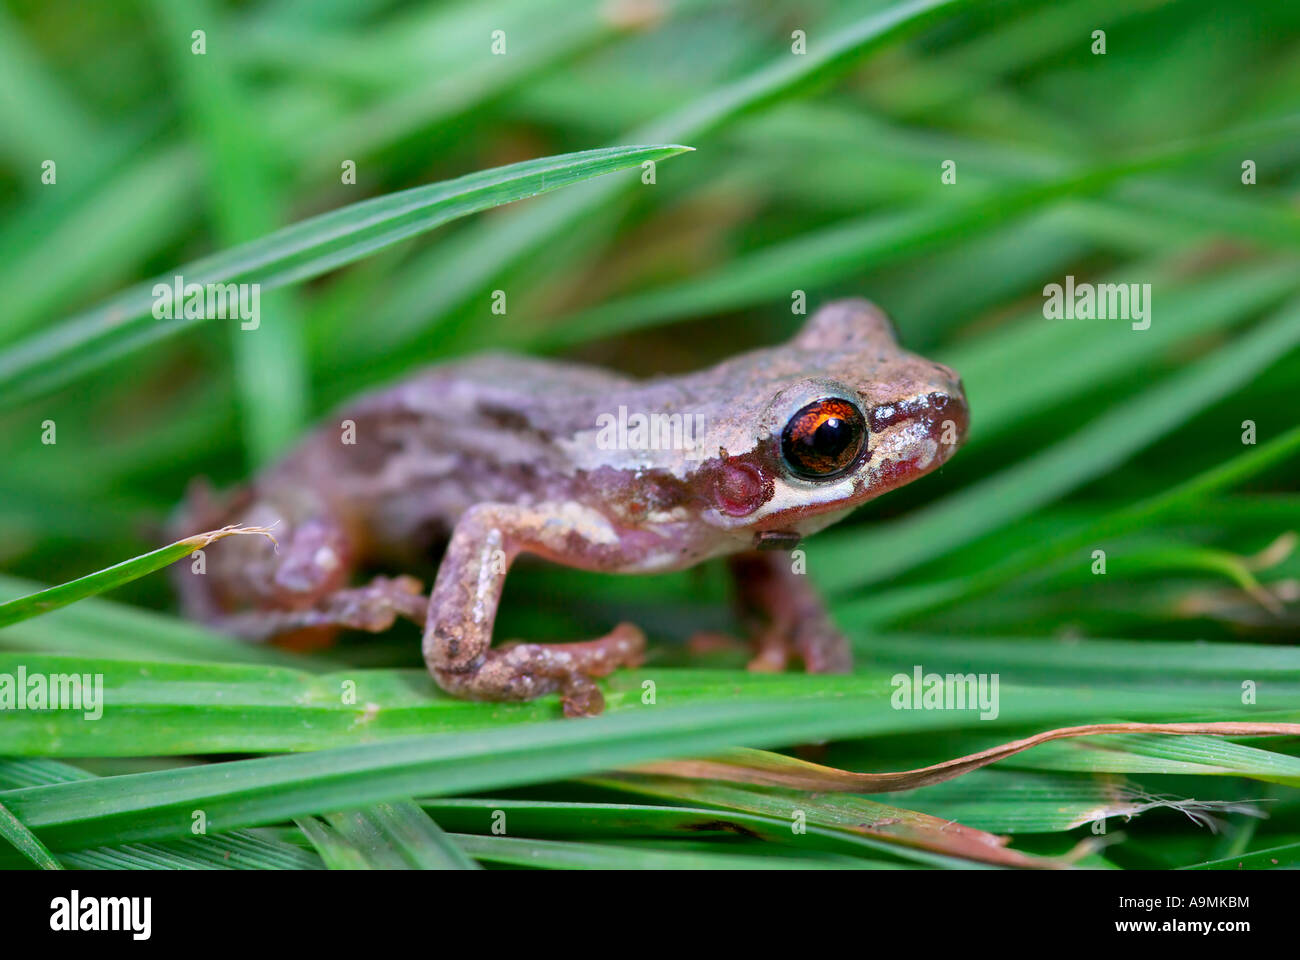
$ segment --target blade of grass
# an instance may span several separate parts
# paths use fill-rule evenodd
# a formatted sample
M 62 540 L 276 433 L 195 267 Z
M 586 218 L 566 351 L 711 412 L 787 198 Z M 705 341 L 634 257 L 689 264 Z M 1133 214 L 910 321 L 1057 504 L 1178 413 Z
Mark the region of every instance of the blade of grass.
M 1046 568 L 1082 547 L 1102 547 L 1107 541 L 1147 527 L 1164 517 L 1200 503 L 1208 496 L 1237 485 L 1293 457 L 1300 449 L 1300 425 L 1257 447 L 1244 452 L 1168 490 L 1131 505 L 1105 514 L 1068 535 L 1059 535 L 1016 552 L 969 575 L 890 591 L 867 598 L 851 600 L 837 607 L 837 613 L 846 623 L 883 625 L 923 612 L 931 612 L 994 590 L 1020 576 Z
M 43 869 L 52 870 L 60 870 L 64 867 L 37 838 L 0 802 L 0 839 L 5 840 L 27 859 Z
M 508 267 L 544 247 L 550 240 L 571 231 L 620 194 L 621 184 L 605 182 L 523 211 L 494 223 L 477 225 L 458 238 L 452 255 L 438 247 L 415 259 L 407 274 L 412 280 L 392 291 L 375 335 L 330 359 L 336 363 L 347 359 L 353 349 L 367 350 L 370 357 L 389 353 L 439 328 L 446 338 L 454 313 L 466 305 Z M 806 56 L 785 56 L 644 127 L 638 133 L 673 133 L 671 140 L 699 138 L 741 116 L 843 73 L 871 53 L 971 4 L 966 0 L 911 0 L 868 15 L 810 47 Z
M 547 728 L 559 721 L 558 698 L 487 706 L 442 694 L 424 670 L 349 669 L 321 676 L 277 667 L 76 658 L 26 653 L 0 653 L 0 675 L 81 678 L 102 692 L 103 715 L 88 723 L 80 710 L 13 709 L 0 726 L 0 754 L 84 757 L 299 751 L 387 741 L 420 733 L 470 734 Z M 1290 708 L 1287 697 L 1300 705 L 1300 681 L 1292 664 L 1288 672 L 1267 671 L 1267 656 L 1296 658 L 1295 651 L 1269 651 L 1254 658 L 1261 666 L 1254 672 L 1242 651 L 1221 656 L 1205 649 L 1205 661 L 1228 660 L 1231 670 L 1192 676 L 1176 688 L 1154 690 L 1135 699 L 1132 680 L 1056 675 L 1051 682 L 1027 684 L 1012 676 L 1016 659 L 980 664 L 1001 676 L 996 716 L 981 722 L 991 727 L 1031 724 L 1039 728 L 1112 720 L 1169 722 L 1254 720 L 1288 722 L 1300 719 L 1300 707 Z M 907 711 L 894 708 L 894 671 L 875 666 L 851 676 L 763 675 L 740 670 L 649 669 L 616 673 L 605 682 L 609 714 L 632 717 L 663 710 L 720 710 L 736 700 L 766 699 L 789 707 L 821 705 L 828 721 L 851 723 L 858 736 L 963 727 L 978 710 Z M 1254 679 L 1270 676 L 1267 704 L 1243 708 L 1238 674 Z M 927 669 L 952 658 L 939 642 L 925 647 Z M 654 689 L 656 705 L 642 703 L 645 690 Z M 968 653 L 982 649 L 979 642 L 967 641 Z M 1030 641 L 1031 652 L 1052 649 Z M 916 646 L 905 663 L 916 664 Z
M 678 707 L 658 706 L 602 716 L 578 723 L 558 722 L 399 739 L 382 743 L 0 791 L 0 801 L 52 850 L 175 838 L 187 835 L 194 810 L 204 811 L 210 832 L 220 832 L 413 796 L 453 795 L 547 781 L 674 757 L 709 754 L 738 745 L 761 747 L 861 735 L 879 727 L 880 716 L 871 706 L 878 698 L 848 695 L 797 700 L 769 698 Z M 908 726 L 950 722 L 930 713 L 914 715 Z
M 722 783 L 633 774 L 591 779 L 600 786 L 692 804 L 765 815 L 792 823 L 806 822 L 822 827 L 996 866 L 1047 869 L 1059 868 L 1069 865 L 1061 860 L 1038 857 L 1007 848 L 1006 839 L 946 820 L 852 796 L 826 796 L 783 789 L 738 787 Z
M 563 347 L 598 337 L 639 329 L 673 319 L 698 316 L 761 303 L 775 297 L 788 298 L 790 289 L 811 289 L 861 272 L 864 264 L 873 270 L 902 259 L 957 243 L 1063 199 L 1094 194 L 1126 178 L 1225 152 L 1300 129 L 1294 117 L 1272 124 L 1256 124 L 1199 141 L 1175 143 L 1123 161 L 1076 172 L 1048 182 L 979 193 L 973 197 L 883 216 L 876 214 L 826 228 L 752 252 L 700 278 L 616 300 L 584 312 L 547 332 L 539 345 L 549 348 Z
M 355 870 L 370 869 L 372 864 L 368 862 L 363 851 L 343 837 L 333 826 L 315 817 L 304 816 L 295 818 L 294 822 L 311 844 L 321 858 L 327 869 L 334 870 Z
M 1300 758 L 1223 739 L 1192 736 L 1181 738 L 1152 737 L 1141 735 L 1119 735 L 1072 743 L 1045 744 L 1027 753 L 1007 760 L 1005 766 L 1031 769 L 1097 773 L 1147 773 L 1239 776 L 1300 787 Z
M 327 843 L 323 825 L 311 818 L 300 818 L 299 824 L 322 856 L 332 868 L 346 864 L 348 868 L 385 869 L 475 869 L 476 865 L 422 808 L 408 798 L 374 805 L 365 809 L 326 814 L 324 819 L 334 833 Z M 340 844 L 349 852 L 343 854 Z
M 309 851 L 298 849 L 282 841 L 272 841 L 248 831 L 234 831 L 209 838 L 187 838 L 151 844 L 128 844 L 61 852 L 58 859 L 70 869 L 195 870 L 227 869 L 238 870 L 316 870 L 322 867 L 321 859 Z
M 817 580 L 831 592 L 858 588 L 899 574 L 1009 523 L 1116 466 L 1211 403 L 1231 393 L 1300 344 L 1300 301 L 1292 301 L 1256 328 L 1155 385 L 1110 408 L 1069 437 L 1008 468 L 900 520 L 862 530 L 828 534 L 818 548 Z
M 309 853 L 284 842 L 248 831 L 232 831 L 210 836 L 187 836 L 157 844 L 138 844 L 65 851 L 58 858 L 64 866 L 75 869 L 314 869 L 320 868 L 320 861 Z M 0 757 L 0 789 L 93 780 L 95 775 L 79 767 L 55 760 Z
M 453 833 L 482 835 L 501 825 L 510 835 L 549 839 L 613 839 L 625 841 L 641 838 L 753 838 L 784 845 L 813 846 L 820 850 L 863 858 L 880 867 L 899 867 L 902 860 L 913 865 L 967 867 L 970 863 L 954 858 L 942 858 L 868 838 L 809 825 L 807 834 L 793 834 L 788 820 L 744 813 L 719 816 L 717 811 L 704 808 L 617 803 L 593 803 L 490 799 L 430 799 L 417 800 L 444 828 Z M 871 860 L 880 854 L 893 859 Z
M 56 156 L 85 156 L 91 154 L 97 131 L 92 119 L 68 93 L 56 75 L 39 59 L 38 47 L 26 39 L 7 11 L 0 11 L 0 87 L 6 91 L 6 97 L 0 103 L 0 122 L 6 131 L 0 151 L 13 166 L 38 171 L 42 162 Z
M 269 529 L 264 527 L 231 525 L 214 531 L 197 534 L 91 574 L 23 597 L 0 603 L 0 628 L 50 612 L 84 598 L 96 595 L 142 577 L 228 536 L 248 534 L 266 536 L 274 545 L 275 541 Z
M 183 236 L 189 224 L 183 201 L 196 178 L 197 158 L 189 148 L 174 145 L 146 153 L 148 137 L 131 130 L 129 140 L 102 142 L 89 154 L 76 182 L 59 181 L 58 192 L 19 212 L 0 226 L 0 296 L 8 307 L 0 323 L 0 336 L 7 342 L 49 320 L 49 314 L 85 298 L 87 291 L 100 289 Z M 155 139 L 160 134 L 150 127 L 148 134 Z M 67 161 L 58 168 L 65 178 Z M 103 224 L 113 224 L 112 231 L 103 229 Z
M 1116 384 L 1158 363 L 1177 363 L 1198 340 L 1215 336 L 1264 310 L 1274 308 L 1296 289 L 1296 276 L 1291 259 L 1253 262 L 1188 282 L 1179 278 L 1178 256 L 1160 263 L 1128 263 L 1098 279 L 1102 282 L 1128 282 L 1138 277 L 1151 281 L 1153 296 L 1159 298 L 1161 316 L 1173 321 L 1156 323 L 1137 338 L 1129 328 L 1082 320 L 1045 321 L 1040 304 L 994 336 L 979 337 L 944 354 L 943 360 L 960 371 L 980 414 L 979 428 L 971 438 L 972 448 L 999 438 L 1046 407 L 1059 407 L 1106 384 Z M 1070 363 L 1059 362 L 1066 355 Z
M 677 146 L 628 146 L 565 154 L 475 173 L 457 179 L 367 200 L 303 221 L 262 238 L 178 268 L 157 281 L 169 285 L 177 274 L 194 283 L 258 283 L 263 291 L 307 279 L 468 214 L 540 194 L 652 160 L 668 159 L 690 148 Z M 60 385 L 119 356 L 199 323 L 200 318 L 153 319 L 153 281 L 127 290 L 109 302 L 16 345 L 0 355 L 0 388 L 11 402 Z
M 18 758 L 0 757 L 0 789 L 6 789 L 66 782 L 82 779 L 94 779 L 94 774 L 64 762 L 43 758 Z
M 450 75 L 441 71 L 421 87 L 405 88 L 332 122 L 323 122 L 314 111 L 264 110 L 249 127 L 261 126 L 289 159 L 290 174 L 300 181 L 336 171 L 337 157 L 361 158 L 430 126 L 483 107 L 484 102 L 507 93 L 554 58 L 573 54 L 603 37 L 634 28 L 634 24 L 560 3 L 560 13 L 525 3 L 522 10 L 491 9 L 477 3 L 460 10 L 434 13 L 439 21 L 419 37 L 397 24 L 375 38 L 373 56 L 392 43 L 389 33 L 407 41 L 418 63 L 424 64 L 432 52 L 448 59 Z M 187 201 L 200 177 L 197 158 L 188 147 L 174 146 L 152 153 L 143 153 L 160 135 L 151 127 L 148 136 L 132 135 L 133 152 L 143 154 L 123 170 L 105 171 L 104 157 L 118 149 L 99 138 L 94 149 L 67 151 L 81 158 L 82 177 L 61 187 L 57 195 L 58 213 L 42 208 L 0 230 L 0 298 L 9 308 L 3 320 L 5 331 L 27 327 L 121 273 L 190 229 L 196 208 Z M 300 16 L 291 20 L 239 23 L 239 44 L 222 47 L 222 57 L 256 69 L 281 63 L 301 46 L 304 68 L 328 70 L 337 51 L 319 47 L 320 35 L 306 29 Z M 463 51 L 461 39 L 487 22 L 494 28 L 532 30 L 539 19 L 555 34 L 552 42 L 513 51 L 507 62 L 484 63 L 482 56 L 452 58 Z M 410 79 L 412 61 L 389 57 L 376 65 L 387 74 Z M 355 29 L 338 38 L 347 51 L 357 50 Z M 85 183 L 94 190 L 72 202 Z M 112 232 L 99 229 L 104 223 L 115 224 Z M 6 89 L 20 89 L 17 82 L 4 84 Z M 433 52 L 427 37 L 438 39 Z
M 1288 708 L 1296 681 L 1300 679 L 1300 649 L 1283 645 L 1164 640 L 1157 642 L 1090 638 L 1079 640 L 1038 637 L 955 636 L 939 634 L 905 633 L 874 635 L 854 638 L 854 650 L 878 670 L 909 668 L 917 662 L 917 651 L 924 651 L 927 670 L 961 673 L 997 672 L 1003 684 L 1061 686 L 1083 683 L 1097 688 L 1132 691 L 1158 687 L 1160 679 L 1180 687 L 1199 688 L 1214 701 L 1229 697 L 1241 705 L 1241 681 L 1255 680 L 1277 690 L 1277 696 L 1251 707 L 1251 720 L 1260 709 Z
M 884 793 L 918 788 L 948 781 L 1049 741 L 1121 733 L 1158 734 L 1172 736 L 1300 736 L 1300 724 L 1276 723 L 1193 723 L 1171 724 L 1123 723 L 1115 724 L 1095 724 L 1050 730 L 971 754 L 909 771 L 862 773 L 838 769 L 766 751 L 740 750 L 716 758 L 664 761 L 639 767 L 638 772 L 693 779 L 716 780 L 760 786 L 771 786 L 821 792 Z
M 1122 817 L 1124 823 L 1152 811 L 1175 811 L 1199 823 L 1211 823 L 1216 814 L 1263 815 L 1263 809 L 1245 800 L 1201 800 L 1164 792 L 1157 795 L 1141 785 L 1121 778 L 1050 775 L 1029 775 L 1016 771 L 983 770 L 963 779 L 913 791 L 906 795 L 907 805 L 945 819 L 953 819 L 979 829 L 1008 834 L 1060 833 Z M 888 798 L 900 803 L 904 799 L 891 793 Z
M 1225 870 L 1295 868 L 1300 865 L 1300 842 L 1298 842 L 1250 852 L 1227 858 L 1199 863 L 1177 868 L 1188 870 Z
M 153 18 L 161 25 L 162 45 L 177 78 L 206 160 L 210 212 L 222 246 L 251 241 L 278 228 L 284 203 L 265 135 L 248 108 L 249 93 L 230 69 L 231 58 L 217 52 L 238 43 L 226 13 L 208 0 L 191 0 L 183 6 L 167 0 L 153 0 Z M 228 333 L 233 355 L 246 454 L 251 465 L 259 467 L 289 443 L 301 428 L 310 407 L 299 303 L 288 290 L 282 290 L 259 302 L 268 322 L 250 330 L 231 324 Z M 190 29 L 202 22 L 214 56 L 194 56 L 190 50 Z
M 317 174 L 336 170 L 336 158 L 368 156 L 425 128 L 444 133 L 452 123 L 497 98 L 507 96 L 548 67 L 580 57 L 584 51 L 638 27 L 635 19 L 616 16 L 601 2 L 550 1 L 491 5 L 482 2 L 418 13 L 422 20 L 416 24 L 395 24 L 369 41 L 352 29 L 331 37 L 341 53 L 399 82 L 394 89 L 336 124 L 323 127 L 290 121 L 283 126 L 283 148 L 292 154 L 297 164 Z M 321 49 L 296 23 L 254 38 L 251 52 L 282 60 L 288 52 L 294 69 L 331 70 L 336 65 L 324 60 L 335 51 Z M 483 57 L 478 45 L 496 29 L 515 39 L 508 57 Z M 439 70 L 428 71 L 430 38 L 438 40 Z M 678 1 L 655 13 L 669 17 L 675 9 L 691 4 Z M 400 48 L 397 57 L 391 54 L 394 44 Z
M 636 846 L 492 836 L 456 835 L 455 840 L 467 854 L 483 862 L 514 866 L 555 869 L 631 870 L 767 870 L 822 869 L 879 869 L 881 864 L 833 854 L 826 854 L 816 857 L 799 857 L 764 851 L 758 856 L 700 850 L 650 849 Z
M 47 615 L 10 625 L 0 633 L 0 648 L 15 648 L 99 658 L 151 659 L 277 665 L 317 671 L 337 669 L 338 663 L 323 658 L 284 650 L 271 645 L 251 644 L 214 631 L 187 620 L 90 596 Z M 20 598 L 47 589 L 38 584 L 0 575 L 0 599 Z
M 1150 808 L 1141 791 L 1119 778 L 1033 773 L 984 769 L 962 778 L 908 792 L 868 798 L 883 799 L 944 819 L 957 821 L 973 828 L 997 834 L 1062 833 L 1111 817 L 1134 818 Z

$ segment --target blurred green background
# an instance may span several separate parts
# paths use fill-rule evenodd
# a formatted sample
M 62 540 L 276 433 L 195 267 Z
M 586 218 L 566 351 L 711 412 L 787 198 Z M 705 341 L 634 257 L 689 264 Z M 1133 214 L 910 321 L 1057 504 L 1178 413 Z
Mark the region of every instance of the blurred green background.
M 311 421 L 349 396 L 430 362 L 487 348 L 562 354 L 642 374 L 685 370 L 792 334 L 791 291 L 805 290 L 810 309 L 838 295 L 869 296 L 892 314 L 904 344 L 962 372 L 973 414 L 969 443 L 940 473 L 873 503 L 806 546 L 809 567 L 868 663 L 966 663 L 979 649 L 1023 680 L 1059 678 L 1157 689 L 1188 660 L 1184 644 L 1151 654 L 1141 678 L 1103 657 L 1072 669 L 1068 653 L 1080 638 L 1119 638 L 1140 645 L 1205 640 L 1288 645 L 1300 635 L 1297 466 L 1300 378 L 1300 7 L 1296 3 L 1123 0 L 887 3 L 531 0 L 452 3 L 9 0 L 0 14 L 0 366 L 12 371 L 30 345 L 85 333 L 70 318 L 175 267 L 351 202 L 512 162 L 612 144 L 686 143 L 696 151 L 660 163 L 652 186 L 630 170 L 465 219 L 265 297 L 256 335 L 211 322 L 60 370 L 58 385 L 0 391 L 0 565 L 11 575 L 57 583 L 160 544 L 162 523 L 194 475 L 233 485 L 286 449 Z M 719 569 L 626 580 L 534 567 L 511 577 L 501 632 L 540 639 L 580 636 L 626 617 L 645 625 L 666 664 L 689 632 L 730 623 Z M 1065 279 L 1152 284 L 1152 324 L 1043 318 L 1043 287 Z M 356 663 L 420 665 L 410 633 L 361 643 Z M 113 594 L 122 603 L 175 609 L 164 577 L 146 578 Z M 491 313 L 491 291 L 507 291 L 508 315 Z M 57 423 L 58 444 L 39 442 L 45 419 Z M 192 30 L 205 30 L 207 54 L 191 54 Z M 45 160 L 57 160 L 57 185 L 40 182 Z M 356 161 L 356 185 L 339 182 L 344 160 Z M 505 31 L 506 54 L 491 54 L 494 30 Z M 1106 575 L 1093 573 L 1095 549 L 1106 550 Z
M 1288 349 L 1193 410 L 1144 409 L 1140 392 L 1222 349 L 1285 300 L 1299 280 L 1297 203 L 1300 12 L 1290 3 L 1126 2 L 943 4 L 917 30 L 748 103 L 744 83 L 772 69 L 802 68 L 878 4 L 653 2 L 388 3 L 15 3 L 0 21 L 4 131 L 0 161 L 0 345 L 15 345 L 129 285 L 291 222 L 379 194 L 524 159 L 615 143 L 685 141 L 698 151 L 662 164 L 652 187 L 628 172 L 452 225 L 265 299 L 263 330 L 241 336 L 218 322 L 124 355 L 52 392 L 0 407 L 0 558 L 8 570 L 53 582 L 156 543 L 157 525 L 196 474 L 227 486 L 283 450 L 313 418 L 357 391 L 434 360 L 483 348 L 550 349 L 640 373 L 687 369 L 791 334 L 791 290 L 806 290 L 810 307 L 838 295 L 869 295 L 893 314 L 907 346 L 955 365 L 965 376 L 975 417 L 970 445 L 942 474 L 871 505 L 854 519 L 871 524 L 953 495 L 1052 446 L 1129 400 L 1133 419 L 1169 414 L 1173 422 L 1104 464 L 1064 463 L 1051 491 L 986 531 L 934 527 L 944 542 L 917 559 L 937 576 L 975 568 L 1099 508 L 1152 494 L 1242 452 L 1240 422 L 1254 419 L 1263 441 L 1296 424 L 1300 358 Z M 944 622 L 1004 631 L 1167 632 L 1176 609 L 1247 627 L 1259 612 L 1213 596 L 1222 579 L 1171 561 L 1167 576 L 1086 576 L 943 615 Z M 1119 322 L 1042 320 L 1042 286 L 1075 278 L 1153 283 L 1153 329 L 1138 333 Z M 1238 501 L 1169 521 L 1162 543 L 1255 553 L 1296 522 L 1290 501 L 1249 508 Z M 156 606 L 168 601 L 159 581 L 127 588 Z M 872 558 L 868 580 L 890 579 L 889 555 Z M 1295 488 L 1282 468 L 1260 483 L 1264 490 Z M 508 292 L 508 316 L 490 313 L 491 290 Z M 43 419 L 58 423 L 58 445 L 38 443 Z M 41 184 L 40 163 L 56 158 L 58 185 Z M 340 183 L 343 159 L 357 163 L 356 185 Z M 202 28 L 208 53 L 191 54 L 191 30 Z M 1258 184 L 1241 184 L 1244 159 L 1256 162 Z M 506 55 L 491 54 L 492 31 L 505 31 Z M 956 162 L 957 184 L 940 183 L 945 160 Z M 807 36 L 803 61 L 791 51 L 795 30 Z M 1105 30 L 1106 54 L 1094 54 L 1093 30 Z

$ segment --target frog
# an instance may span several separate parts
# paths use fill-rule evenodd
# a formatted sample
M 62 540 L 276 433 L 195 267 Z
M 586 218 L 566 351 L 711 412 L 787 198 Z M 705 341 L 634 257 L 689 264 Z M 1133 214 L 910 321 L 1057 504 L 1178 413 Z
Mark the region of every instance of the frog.
M 201 574 L 185 564 L 177 569 L 181 603 L 188 615 L 246 639 L 302 646 L 330 642 L 341 630 L 388 631 L 400 617 L 421 630 L 423 659 L 439 688 L 457 698 L 514 703 L 557 693 L 565 716 L 591 716 L 605 709 L 600 679 L 645 661 L 646 634 L 627 621 L 591 640 L 493 643 L 494 625 L 508 572 L 525 555 L 585 571 L 646 575 L 675 571 L 724 557 L 755 649 L 750 669 L 780 670 L 797 661 L 810 673 L 842 673 L 852 669 L 851 647 L 791 553 L 801 542 L 868 501 L 939 469 L 967 437 L 970 410 L 957 372 L 901 347 L 890 318 L 868 299 L 830 301 L 809 315 L 786 343 L 753 349 L 694 372 L 641 379 L 568 360 L 490 352 L 429 367 L 345 404 L 247 484 L 222 497 L 197 481 L 173 520 L 181 533 L 237 522 L 274 530 L 275 546 L 257 537 L 234 537 L 210 546 Z M 409 572 L 441 555 L 430 590 Z M 383 570 L 362 583 L 359 571 Z

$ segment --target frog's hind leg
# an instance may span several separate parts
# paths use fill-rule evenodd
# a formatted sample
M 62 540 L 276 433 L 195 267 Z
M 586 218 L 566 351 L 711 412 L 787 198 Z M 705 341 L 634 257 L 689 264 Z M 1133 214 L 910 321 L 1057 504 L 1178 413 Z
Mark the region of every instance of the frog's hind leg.
M 358 553 L 343 524 L 317 501 L 301 493 L 290 502 L 246 496 L 237 501 L 238 510 L 225 510 L 221 523 L 238 513 L 238 519 L 271 528 L 279 544 L 226 541 L 209 549 L 204 567 L 178 570 L 182 602 L 189 614 L 217 628 L 251 640 L 270 641 L 304 650 L 327 645 L 341 628 L 380 632 L 391 627 L 398 615 L 422 624 L 427 605 L 420 582 L 412 577 L 377 577 L 364 586 L 349 587 Z M 194 524 L 200 511 L 192 511 L 188 522 Z M 208 522 L 217 514 L 204 514 Z
M 749 669 L 763 672 L 784 670 L 792 657 L 801 661 L 809 673 L 846 673 L 852 669 L 852 654 L 847 640 L 830 619 L 824 603 L 805 575 L 794 572 L 789 553 L 765 550 L 739 553 L 730 558 L 730 568 L 742 617 L 751 625 L 756 654 L 749 664 Z
M 434 678 L 448 692 L 471 699 L 510 701 L 526 700 L 559 691 L 567 716 L 593 715 L 604 709 L 604 697 L 592 678 L 605 676 L 620 667 L 640 665 L 646 640 L 640 630 L 631 624 L 620 624 L 602 638 L 585 642 L 556 644 L 512 643 L 491 649 L 493 626 L 508 567 L 521 551 L 557 558 L 586 550 L 598 552 L 602 538 L 599 519 L 559 515 L 537 508 L 498 504 L 481 504 L 468 510 L 455 527 L 430 597 L 423 647 L 425 659 Z
M 361 587 L 339 589 L 325 595 L 312 606 L 292 609 L 266 608 L 236 612 L 218 617 L 213 625 L 247 639 L 262 640 L 298 635 L 298 647 L 318 645 L 340 629 L 351 629 L 374 633 L 386 631 L 401 617 L 423 625 L 428 603 L 420 580 L 410 576 L 386 577 L 380 575 Z

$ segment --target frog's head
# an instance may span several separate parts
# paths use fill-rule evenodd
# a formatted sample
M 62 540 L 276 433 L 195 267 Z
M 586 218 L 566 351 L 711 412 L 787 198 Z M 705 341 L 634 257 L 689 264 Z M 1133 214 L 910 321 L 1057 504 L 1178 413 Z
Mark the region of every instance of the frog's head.
M 937 469 L 954 453 L 965 437 L 970 419 L 961 381 L 952 369 L 900 349 L 889 319 L 874 304 L 857 299 L 833 302 L 817 312 L 789 344 L 757 358 L 749 384 L 766 388 L 766 403 L 755 404 L 744 427 L 752 441 L 714 461 L 710 475 L 716 524 L 732 529 L 753 531 L 758 541 L 786 542 L 819 530 L 860 504 Z

